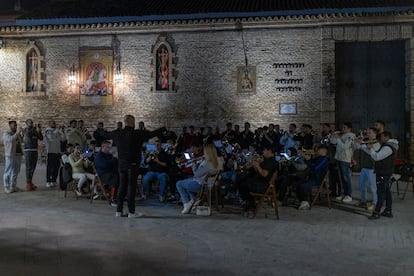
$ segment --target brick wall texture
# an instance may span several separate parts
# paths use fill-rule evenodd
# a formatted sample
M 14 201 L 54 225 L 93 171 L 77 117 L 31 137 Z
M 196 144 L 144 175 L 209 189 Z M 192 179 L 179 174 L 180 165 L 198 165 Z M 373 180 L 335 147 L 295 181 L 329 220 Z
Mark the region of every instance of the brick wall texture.
M 223 129 L 227 121 L 242 124 L 249 120 L 254 128 L 270 123 L 279 123 L 284 130 L 290 122 L 298 124 L 310 123 L 318 130 L 321 122 L 335 123 L 334 93 L 328 93 L 323 86 L 326 72 L 329 65 L 334 72 L 335 41 L 375 41 L 397 39 L 413 39 L 412 23 L 393 24 L 388 27 L 385 23 L 379 26 L 373 24 L 324 26 L 320 25 L 298 26 L 262 26 L 243 30 L 248 63 L 255 66 L 257 71 L 256 94 L 237 93 L 237 66 L 245 64 L 241 31 L 233 29 L 224 30 L 204 29 L 197 31 L 196 27 L 191 31 L 167 31 L 174 40 L 176 47 L 177 65 L 176 92 L 162 93 L 151 91 L 155 81 L 152 77 L 151 49 L 162 32 L 120 32 L 116 36 L 120 43 L 121 66 L 124 82 L 115 85 L 114 105 L 109 107 L 80 107 L 77 85 L 68 83 L 69 69 L 73 62 L 78 69 L 79 64 L 79 49 L 85 47 L 111 47 L 113 34 L 97 34 L 49 36 L 47 32 L 32 38 L 28 35 L 8 37 L 4 48 L 0 50 L 0 115 L 2 119 L 1 130 L 7 129 L 7 120 L 12 118 L 22 122 L 29 118 L 44 125 L 51 119 L 55 119 L 59 125 L 66 124 L 72 119 L 84 119 L 88 128 L 93 129 L 98 121 L 103 121 L 108 129 L 114 128 L 116 123 L 126 114 L 131 114 L 144 121 L 150 129 L 165 125 L 177 130 L 184 125 L 207 126 L 219 126 Z M 24 90 L 25 76 L 25 54 L 30 41 L 35 41 L 44 56 L 46 80 L 46 92 L 32 97 Z M 277 86 L 282 87 L 289 85 L 277 85 L 274 79 L 290 79 L 301 79 L 300 90 L 291 91 L 277 90 Z M 280 103 L 297 103 L 297 115 L 279 115 Z M 273 63 L 302 63 L 304 67 L 287 69 L 274 67 Z M 410 91 L 413 76 L 410 65 L 407 69 L 407 91 Z M 412 47 L 406 50 L 411 55 Z

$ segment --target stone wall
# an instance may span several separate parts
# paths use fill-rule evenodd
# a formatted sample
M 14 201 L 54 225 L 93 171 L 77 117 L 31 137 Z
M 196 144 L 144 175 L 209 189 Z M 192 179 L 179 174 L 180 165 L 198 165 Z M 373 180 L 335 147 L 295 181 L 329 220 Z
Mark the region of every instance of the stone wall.
M 237 94 L 237 78 L 236 67 L 244 64 L 243 44 L 240 30 L 188 32 L 173 32 L 167 33 L 174 39 L 177 49 L 177 92 L 167 93 L 152 92 L 151 63 L 151 48 L 160 34 L 159 32 L 122 34 L 117 35 L 120 45 L 121 66 L 124 81 L 115 86 L 115 104 L 111 107 L 79 107 L 77 86 L 69 84 L 67 80 L 70 66 L 74 63 L 78 68 L 78 50 L 82 47 L 111 47 L 112 35 L 97 35 L 48 37 L 24 38 L 8 38 L 6 47 L 0 50 L 0 98 L 3 107 L 0 111 L 3 130 L 9 117 L 22 122 L 28 117 L 45 125 L 48 120 L 53 118 L 60 124 L 67 124 L 70 119 L 84 119 L 88 127 L 93 129 L 98 121 L 104 121 L 110 129 L 127 113 L 135 115 L 138 119 L 146 122 L 149 128 L 154 128 L 165 124 L 178 130 L 182 125 L 194 124 L 196 127 L 208 125 L 224 127 L 227 121 L 243 124 L 247 120 L 255 127 L 271 123 L 279 123 L 285 129 L 290 122 L 318 125 L 321 121 L 321 28 L 288 28 L 244 30 L 249 65 L 255 65 L 257 72 L 257 86 L 255 94 Z M 30 40 L 34 40 L 44 55 L 47 92 L 32 96 L 24 91 L 25 75 L 25 51 Z M 302 78 L 301 91 L 276 91 L 275 79 Z M 279 115 L 279 103 L 297 103 L 297 115 Z M 305 67 L 289 69 L 288 77 L 285 68 L 274 68 L 273 63 L 303 63 Z

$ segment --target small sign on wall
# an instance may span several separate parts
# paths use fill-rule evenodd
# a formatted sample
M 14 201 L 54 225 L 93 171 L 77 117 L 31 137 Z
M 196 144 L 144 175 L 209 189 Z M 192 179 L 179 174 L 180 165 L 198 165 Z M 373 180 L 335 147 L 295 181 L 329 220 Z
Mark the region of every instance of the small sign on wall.
M 93 50 L 87 49 L 89 50 L 80 50 L 79 55 L 80 69 L 79 76 L 80 74 L 79 87 L 80 106 L 109 106 L 113 104 L 113 97 L 114 89 L 113 85 L 114 81 L 113 54 L 113 49 L 107 49 Z
M 297 114 L 297 104 L 295 103 L 280 103 L 279 110 L 279 114 L 284 115 L 292 115 Z
M 238 66 L 237 69 L 237 93 L 255 93 L 256 91 L 256 66 L 253 66 L 250 65 L 246 66 Z

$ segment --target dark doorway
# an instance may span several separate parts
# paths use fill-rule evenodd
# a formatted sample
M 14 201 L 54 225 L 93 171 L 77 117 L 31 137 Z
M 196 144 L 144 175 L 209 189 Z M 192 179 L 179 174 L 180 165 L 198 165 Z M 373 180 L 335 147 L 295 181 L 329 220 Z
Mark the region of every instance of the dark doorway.
M 408 104 L 406 104 L 405 67 L 405 41 L 388 41 L 386 42 L 368 42 L 336 43 L 335 51 L 336 71 L 336 121 L 337 127 L 344 122 L 351 122 L 353 126 L 353 132 L 357 134 L 359 130 L 372 126 L 377 119 L 386 122 L 386 127 L 400 143 L 399 158 L 408 158 L 408 145 L 406 139 L 408 131 Z

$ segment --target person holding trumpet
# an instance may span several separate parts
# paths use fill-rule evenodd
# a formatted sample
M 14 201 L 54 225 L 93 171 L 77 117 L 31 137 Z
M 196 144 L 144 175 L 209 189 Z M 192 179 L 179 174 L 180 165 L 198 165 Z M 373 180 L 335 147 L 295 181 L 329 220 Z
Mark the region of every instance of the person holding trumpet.
M 343 187 L 343 196 L 339 195 L 336 199 L 344 202 L 348 203 L 352 202 L 352 192 L 351 169 L 351 162 L 353 154 L 353 147 L 355 139 L 355 135 L 352 131 L 352 124 L 349 122 L 344 123 L 342 128 L 342 132 L 334 132 L 334 136 L 331 136 L 330 141 L 331 143 L 336 145 L 336 152 L 334 157 L 337 162 L 340 173 L 341 180 Z M 337 192 L 340 194 L 340 188 Z
M 258 193 L 264 193 L 269 185 L 269 182 L 273 174 L 277 171 L 278 165 L 277 161 L 275 160 L 275 156 L 272 145 L 264 145 L 263 154 L 263 159 L 259 158 L 252 161 L 252 166 L 254 169 L 254 173 L 250 176 L 240 179 L 236 179 L 237 185 L 239 189 L 240 196 L 243 201 L 244 212 L 249 212 L 255 205 L 254 200 L 250 194 L 251 192 Z
M 375 176 L 374 169 L 375 162 L 369 154 L 362 150 L 364 148 L 368 145 L 376 151 L 379 151 L 380 145 L 377 140 L 378 130 L 374 127 L 372 127 L 367 129 L 367 136 L 363 137 L 363 136 L 358 137 L 357 142 L 354 147 L 358 150 L 361 150 L 361 171 L 359 179 L 360 198 L 361 198 L 359 206 L 372 211 L 374 210 L 377 203 L 377 189 Z M 366 199 L 366 186 L 367 182 L 372 195 L 372 205 L 368 205 Z
M 197 192 L 201 189 L 201 185 L 204 183 L 206 175 L 217 173 L 221 168 L 223 164 L 221 164 L 217 155 L 217 150 L 213 144 L 209 144 L 204 146 L 204 152 L 203 159 L 199 162 L 193 162 L 192 165 L 193 177 L 178 181 L 176 184 L 177 189 L 180 195 L 183 205 L 182 214 L 188 214 L 191 210 L 195 201 L 196 196 Z

